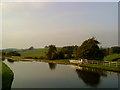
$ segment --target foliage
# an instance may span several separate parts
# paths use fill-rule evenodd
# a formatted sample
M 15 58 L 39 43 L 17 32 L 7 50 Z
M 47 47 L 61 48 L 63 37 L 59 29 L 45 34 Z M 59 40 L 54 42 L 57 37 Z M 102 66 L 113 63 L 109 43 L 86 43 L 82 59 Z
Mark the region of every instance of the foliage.
M 12 56 L 21 56 L 20 53 L 19 53 L 16 51 L 12 51 L 5 54 L 7 55 L 4 55 L 9 57 Z
M 120 52 L 120 47 L 118 46 L 113 46 L 115 47 L 107 48 L 102 49 L 102 50 L 104 54 L 104 56 L 106 56 L 112 54 L 119 54 Z
M 103 54 L 103 56 L 106 56 L 110 54 L 110 48 L 102 48 L 100 49 Z
M 115 54 L 116 52 L 116 54 L 120 53 L 120 47 L 116 46 L 117 47 L 111 47 L 110 50 L 110 54 Z
M 35 48 L 32 46 L 27 50 L 33 50 Z
M 62 47 L 61 51 L 63 52 L 64 56 L 64 58 L 72 58 L 73 56 L 73 54 L 74 50 L 79 46 L 76 45 L 74 46 L 66 46 Z
M 84 41 L 80 47 L 79 46 L 75 52 L 76 57 L 79 58 L 83 58 L 93 60 L 93 59 L 97 60 L 98 59 L 102 59 L 103 57 L 103 55 L 99 48 L 98 44 L 100 43 L 93 37 L 89 39 Z
M 56 49 L 55 45 L 49 45 L 49 48 L 47 54 L 48 59 L 52 60 L 53 59 L 57 59 L 58 57 L 57 53 L 57 49 Z
M 58 52 L 58 59 L 64 59 L 64 52 L 62 50 Z

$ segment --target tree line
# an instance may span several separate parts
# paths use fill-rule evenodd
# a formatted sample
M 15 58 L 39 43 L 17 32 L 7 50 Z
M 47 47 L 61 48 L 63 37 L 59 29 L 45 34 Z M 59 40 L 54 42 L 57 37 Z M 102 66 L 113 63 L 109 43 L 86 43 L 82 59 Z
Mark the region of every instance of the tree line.
M 103 60 L 104 56 L 111 54 L 118 53 L 120 53 L 120 47 L 103 48 L 101 48 L 99 46 L 100 42 L 93 37 L 91 38 L 90 38 L 87 40 L 83 41 L 83 42 L 80 46 L 74 45 L 76 46 L 66 46 L 62 47 L 60 51 L 57 51 L 57 47 L 56 49 L 55 45 L 49 45 L 47 55 L 46 53 L 47 59 L 53 59 L 51 60 L 56 59 L 71 59 L 69 58 L 81 59 L 96 60 Z
M 45 46 L 45 48 L 48 48 L 48 50 L 46 54 L 46 56 L 43 56 L 38 59 L 47 59 L 51 60 L 60 59 L 68 59 L 72 58 L 77 59 L 81 59 L 96 60 L 103 60 L 104 56 L 105 56 L 116 53 L 120 53 L 120 47 L 116 46 L 116 47 L 107 48 L 103 48 L 99 47 L 100 42 L 97 40 L 95 40 L 97 39 L 93 37 L 91 38 L 90 38 L 84 41 L 83 42 L 80 46 L 74 45 L 76 46 L 65 46 L 61 48 L 58 51 L 58 48 L 54 45 Z M 4 57 L 5 56 L 21 56 L 20 53 L 19 53 L 16 51 L 12 51 L 10 52 L 6 52 L 8 53 L 2 52 L 2 56 Z M 34 50 L 34 47 L 32 46 L 27 50 Z

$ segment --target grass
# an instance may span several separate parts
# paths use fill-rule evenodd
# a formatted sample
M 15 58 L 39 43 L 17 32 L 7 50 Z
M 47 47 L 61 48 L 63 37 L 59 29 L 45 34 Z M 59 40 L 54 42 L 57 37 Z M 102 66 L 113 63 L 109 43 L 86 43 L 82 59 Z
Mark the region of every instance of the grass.
M 32 58 L 36 57 L 39 58 L 43 56 L 44 57 L 48 51 L 48 48 L 40 48 L 42 49 L 38 49 L 26 51 L 19 52 L 21 55 L 21 57 L 34 57 Z M 57 48 L 57 51 L 60 51 L 61 48 Z
M 10 89 L 11 87 L 11 86 L 13 79 L 14 73 L 12 71 L 5 63 L 1 62 L 0 61 L 0 65 L 2 68 L 2 88 L 5 89 Z
M 65 63 L 69 63 L 69 60 L 71 59 L 59 59 L 55 60 L 48 60 L 51 61 L 60 62 Z
M 105 56 L 103 60 L 106 61 L 110 61 L 119 57 L 120 57 L 120 54 L 110 54 L 112 55 Z M 120 59 L 119 60 L 120 62 Z
M 116 71 L 120 71 L 120 67 L 114 67 L 103 65 L 91 64 L 80 64 L 80 66 L 90 67 L 93 68 L 97 68 L 105 70 Z
M 37 49 L 33 50 L 25 51 L 20 52 L 21 56 L 24 57 L 37 57 L 38 58 L 42 56 L 45 56 L 46 52 L 47 54 L 48 48 L 43 48 L 41 49 Z

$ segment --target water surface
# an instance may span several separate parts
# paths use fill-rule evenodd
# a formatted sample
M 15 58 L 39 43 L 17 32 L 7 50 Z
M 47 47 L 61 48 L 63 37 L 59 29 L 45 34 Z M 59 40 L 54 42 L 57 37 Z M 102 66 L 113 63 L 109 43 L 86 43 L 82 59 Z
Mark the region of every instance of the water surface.
M 35 62 L 36 61 L 30 62 L 21 61 L 17 62 L 8 62 L 7 60 L 3 61 L 13 70 L 14 74 L 14 79 L 12 84 L 12 88 L 118 88 L 118 81 L 119 73 L 106 71 L 99 70 L 93 69 L 88 69 L 84 68 L 78 69 L 74 68 L 69 65 L 53 64 L 51 63 Z

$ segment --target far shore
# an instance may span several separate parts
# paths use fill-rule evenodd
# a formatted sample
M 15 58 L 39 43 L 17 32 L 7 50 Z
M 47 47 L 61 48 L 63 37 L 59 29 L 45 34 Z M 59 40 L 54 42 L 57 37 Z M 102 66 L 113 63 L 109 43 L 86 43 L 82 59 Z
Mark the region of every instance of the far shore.
M 13 61 L 34 61 L 45 62 L 50 63 L 59 64 L 70 65 L 72 64 L 68 61 L 70 60 L 66 60 L 65 58 L 66 62 L 63 62 L 64 58 L 62 61 L 56 60 L 47 60 L 35 59 L 19 59 L 9 58 L 5 58 L 10 60 Z
M 69 62 L 69 59 L 53 60 L 48 60 L 34 59 L 25 59 L 23 58 L 19 59 L 21 58 L 17 59 L 19 58 L 16 59 L 11 57 L 7 58 L 9 57 L 5 58 L 6 59 L 7 59 L 12 62 L 17 61 L 36 61 L 41 62 L 52 63 L 57 64 L 70 65 L 76 65 L 82 67 L 94 68 L 108 71 L 120 72 L 120 67 L 113 67 L 100 65 L 90 64 L 74 64 Z

